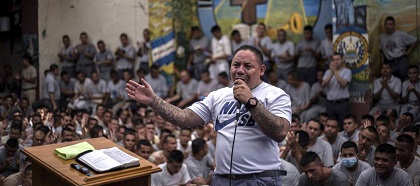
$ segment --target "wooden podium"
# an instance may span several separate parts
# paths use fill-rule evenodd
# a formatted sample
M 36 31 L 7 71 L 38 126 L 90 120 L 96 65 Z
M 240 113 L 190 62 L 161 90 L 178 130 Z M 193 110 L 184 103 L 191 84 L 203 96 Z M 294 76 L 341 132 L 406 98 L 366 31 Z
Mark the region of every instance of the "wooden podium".
M 97 138 L 93 139 L 89 139 L 42 146 L 25 148 L 21 151 L 32 161 L 33 177 L 32 175 L 33 185 L 46 186 L 56 186 L 79 185 L 99 185 L 114 186 L 119 185 L 123 186 L 128 185 L 150 185 L 151 181 L 150 174 L 161 171 L 160 168 L 135 154 L 105 138 Z M 92 176 L 87 176 L 70 167 L 70 163 L 77 163 L 74 159 L 68 160 L 64 160 L 56 155 L 53 151 L 57 148 L 75 144 L 85 141 L 89 143 L 96 149 L 110 148 L 116 146 L 125 152 L 139 159 L 140 159 L 140 166 L 109 172 L 96 174 L 91 171 Z

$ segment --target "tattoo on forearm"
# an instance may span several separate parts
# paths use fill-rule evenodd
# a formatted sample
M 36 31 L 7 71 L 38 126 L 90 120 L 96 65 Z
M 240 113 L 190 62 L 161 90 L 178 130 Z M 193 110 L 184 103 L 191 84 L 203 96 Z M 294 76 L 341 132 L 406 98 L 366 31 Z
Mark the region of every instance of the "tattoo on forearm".
M 182 109 L 164 101 L 164 100 L 157 96 L 156 96 L 152 103 L 150 106 L 157 114 L 172 124 L 176 125 L 180 127 L 187 126 L 190 124 L 190 119 L 193 111 L 189 109 Z
M 277 141 L 284 127 L 284 123 L 282 119 L 269 112 L 261 103 L 256 107 L 251 110 L 251 114 L 252 116 L 259 125 L 259 126 L 264 133 L 271 138 Z

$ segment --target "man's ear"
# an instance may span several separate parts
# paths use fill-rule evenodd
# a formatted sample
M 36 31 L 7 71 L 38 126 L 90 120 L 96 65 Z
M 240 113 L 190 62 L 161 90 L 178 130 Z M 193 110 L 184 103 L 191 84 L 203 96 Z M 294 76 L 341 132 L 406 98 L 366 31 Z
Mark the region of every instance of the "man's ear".
M 266 68 L 266 67 L 263 63 L 260 68 L 260 77 L 261 77 L 265 74 Z

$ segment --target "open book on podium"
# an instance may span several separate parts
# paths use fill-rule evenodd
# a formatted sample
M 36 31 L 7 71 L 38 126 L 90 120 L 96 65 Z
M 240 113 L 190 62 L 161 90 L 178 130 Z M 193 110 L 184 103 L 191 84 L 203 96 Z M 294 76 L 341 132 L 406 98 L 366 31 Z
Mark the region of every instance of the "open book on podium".
M 142 158 L 136 154 L 122 147 L 107 139 L 102 137 L 103 138 L 95 138 L 76 141 L 53 144 L 34 147 L 23 148 L 22 153 L 28 157 L 32 162 L 32 167 L 33 173 L 32 177 L 33 185 L 52 186 L 81 186 L 99 186 L 97 185 L 106 186 L 137 185 L 150 186 L 150 175 L 161 170 L 159 167 L 148 161 Z M 137 160 L 138 165 L 128 168 L 124 168 L 119 170 L 96 173 L 93 168 L 83 165 L 91 170 L 91 175 L 84 174 L 73 168 L 72 168 L 71 164 L 82 164 L 73 157 L 64 159 L 56 154 L 55 149 L 65 147 L 81 143 L 82 142 L 87 142 L 95 149 L 101 149 L 103 150 L 117 148 L 123 152 Z M 86 150 L 76 153 L 78 155 Z M 130 158 L 124 159 L 129 161 Z M 105 163 L 109 163 L 105 159 Z M 115 152 L 112 149 L 111 152 Z
M 96 150 L 90 150 L 83 152 L 76 157 L 76 161 L 77 161 L 87 166 L 93 170 L 98 173 L 110 171 L 114 170 L 118 170 L 131 167 L 140 166 L 139 159 L 132 156 L 124 152 L 117 147 L 113 147 L 111 148 Z

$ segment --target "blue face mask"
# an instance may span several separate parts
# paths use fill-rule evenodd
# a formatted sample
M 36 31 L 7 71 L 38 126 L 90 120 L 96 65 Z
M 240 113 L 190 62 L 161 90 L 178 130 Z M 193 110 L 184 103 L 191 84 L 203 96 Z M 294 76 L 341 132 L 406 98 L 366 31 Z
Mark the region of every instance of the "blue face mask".
M 342 163 L 348 168 L 350 168 L 354 166 L 357 162 L 357 158 L 356 157 L 352 157 L 350 158 L 342 158 Z

